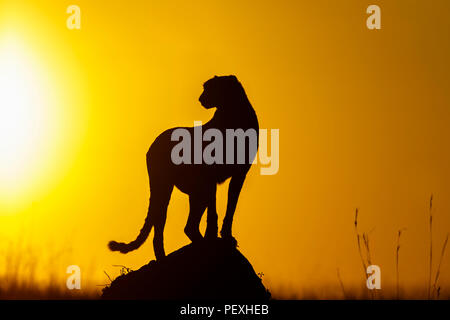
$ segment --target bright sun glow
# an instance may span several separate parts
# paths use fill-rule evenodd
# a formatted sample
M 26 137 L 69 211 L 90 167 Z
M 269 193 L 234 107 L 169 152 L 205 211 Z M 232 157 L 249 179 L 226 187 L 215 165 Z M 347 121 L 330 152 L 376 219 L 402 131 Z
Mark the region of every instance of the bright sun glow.
M 42 42 L 36 42 L 14 31 L 2 31 L 0 35 L 0 215 L 20 213 L 34 203 L 39 202 L 61 182 L 74 160 L 84 133 L 80 116 L 85 104 L 78 69 L 71 64 L 72 58 L 66 55 L 61 57 L 53 51 L 43 50 Z
M 35 165 L 43 155 L 39 152 L 46 137 L 47 126 L 45 114 L 45 99 L 44 88 L 31 58 L 27 55 L 27 51 L 14 41 L 9 40 L 0 42 L 0 190 L 2 197 L 14 195 L 30 181 L 33 175 L 33 170 L 39 170 Z

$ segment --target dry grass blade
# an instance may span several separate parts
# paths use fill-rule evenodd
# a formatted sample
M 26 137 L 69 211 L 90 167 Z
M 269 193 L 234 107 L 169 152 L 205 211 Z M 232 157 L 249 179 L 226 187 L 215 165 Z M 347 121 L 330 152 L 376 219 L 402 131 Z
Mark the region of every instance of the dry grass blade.
M 433 202 L 433 195 L 430 196 L 429 207 L 429 242 L 430 246 L 429 251 L 429 272 L 428 283 L 428 287 L 427 294 L 429 300 L 430 298 L 431 285 L 432 271 L 432 260 L 433 256 L 432 247 L 432 222 L 433 218 L 432 214 Z
M 359 211 L 360 210 L 356 209 L 355 216 L 355 220 L 354 222 L 357 241 L 358 250 L 360 257 L 363 269 L 364 277 L 366 282 L 369 276 L 367 273 L 367 267 L 372 264 L 371 261 L 371 256 L 369 238 L 368 234 L 364 233 L 363 232 L 362 239 L 366 253 L 366 260 L 364 257 L 362 248 L 361 243 L 361 236 L 358 231 L 358 215 Z M 371 291 L 371 298 L 374 299 L 374 291 Z
M 341 278 L 339 268 L 337 268 L 337 277 L 339 281 L 341 289 L 343 293 L 344 299 L 348 298 L 347 297 L 344 286 L 343 282 Z
M 363 269 L 364 278 L 367 279 L 367 274 L 366 272 L 367 268 L 362 252 L 361 245 L 361 241 L 360 236 L 358 232 L 358 212 L 359 212 L 358 208 L 356 208 L 355 215 L 355 221 L 354 221 L 356 237 L 357 241 L 358 250 L 360 257 Z
M 438 291 L 437 292 L 437 296 L 439 299 L 439 295 L 440 287 L 438 289 L 437 286 L 438 281 L 440 274 L 440 270 L 443 258 L 444 258 L 445 252 L 447 246 L 449 235 L 448 233 L 447 235 L 443 245 L 439 262 L 438 267 L 436 273 L 435 280 L 433 286 L 434 290 Z
M 400 295 L 399 276 L 399 258 L 400 244 L 400 240 L 402 232 L 407 229 L 402 229 L 398 230 L 397 244 L 396 251 L 396 295 L 397 299 L 400 299 Z
M 111 278 L 106 271 L 104 271 L 105 275 L 106 275 L 110 282 L 111 284 L 113 280 Z
M 371 254 L 370 249 L 369 240 L 369 236 L 367 233 L 363 233 L 363 239 L 366 252 L 367 264 L 367 266 L 373 265 L 372 264 Z M 376 291 L 372 290 L 371 291 L 371 299 L 374 299 Z M 366 270 L 366 279 L 368 279 L 368 275 Z
M 366 254 L 368 265 L 372 265 L 372 264 L 369 242 L 369 237 L 367 233 L 363 233 L 363 238 L 366 251 Z

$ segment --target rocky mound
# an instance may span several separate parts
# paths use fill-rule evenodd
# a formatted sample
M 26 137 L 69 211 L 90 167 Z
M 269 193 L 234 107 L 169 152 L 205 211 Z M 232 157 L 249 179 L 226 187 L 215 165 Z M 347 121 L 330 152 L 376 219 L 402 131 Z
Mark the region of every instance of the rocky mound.
M 112 282 L 110 286 L 103 289 L 102 299 L 150 299 L 173 300 L 184 299 L 195 300 L 240 299 L 265 300 L 270 298 L 270 293 L 265 288 L 249 262 L 236 248 L 231 242 L 220 239 L 214 240 L 206 240 L 188 245 L 170 254 L 164 259 L 160 261 L 153 261 L 137 270 L 120 276 Z

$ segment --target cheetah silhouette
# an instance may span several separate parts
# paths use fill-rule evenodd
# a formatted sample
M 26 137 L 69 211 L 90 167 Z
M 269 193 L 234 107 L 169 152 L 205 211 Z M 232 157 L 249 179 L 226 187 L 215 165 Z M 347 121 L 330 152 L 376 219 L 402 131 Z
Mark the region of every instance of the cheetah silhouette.
M 204 90 L 199 99 L 205 109 L 217 108 L 211 120 L 202 126 L 203 133 L 209 129 L 219 130 L 225 138 L 227 129 L 242 130 L 246 132 L 250 129 L 257 134 L 252 144 L 251 138 L 245 139 L 245 159 L 250 161 L 238 161 L 238 147 L 235 143 L 230 153 L 230 149 L 223 144 L 223 159 L 235 159 L 232 163 L 223 160 L 223 163 L 201 164 L 188 163 L 174 164 L 171 158 L 171 153 L 178 141 L 172 141 L 172 134 L 177 128 L 168 129 L 157 137 L 146 154 L 147 166 L 150 184 L 150 198 L 148 211 L 145 222 L 136 239 L 130 243 L 108 242 L 110 250 L 126 253 L 138 248 L 144 243 L 153 227 L 154 231 L 153 244 L 157 261 L 165 257 L 163 234 L 166 221 L 167 209 L 174 186 L 189 196 L 190 211 L 184 232 L 192 242 L 204 239 L 198 227 L 202 217 L 207 208 L 207 225 L 205 235 L 205 239 L 218 238 L 218 217 L 216 207 L 216 195 L 217 185 L 231 178 L 229 185 L 226 213 L 220 234 L 223 239 L 229 239 L 232 243 L 237 244 L 232 235 L 232 223 L 238 199 L 245 179 L 258 148 L 259 132 L 259 126 L 256 114 L 246 95 L 244 88 L 234 75 L 228 76 L 216 76 L 203 84 Z M 186 127 L 192 138 L 196 127 Z M 193 145 L 190 154 L 194 154 Z

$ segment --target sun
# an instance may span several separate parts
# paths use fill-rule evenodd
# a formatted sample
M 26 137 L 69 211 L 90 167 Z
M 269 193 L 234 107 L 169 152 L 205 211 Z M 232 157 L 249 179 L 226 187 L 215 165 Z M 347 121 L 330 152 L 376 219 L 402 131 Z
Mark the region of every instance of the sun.
M 4 39 L 0 43 L 0 195 L 2 199 L 15 193 L 32 179 L 33 170 L 39 170 L 36 166 L 42 156 L 39 152 L 43 146 L 47 137 L 48 126 L 46 114 L 45 83 L 34 64 L 26 49 L 13 39 Z
M 75 164 L 79 158 L 86 129 L 85 111 L 87 104 L 85 78 L 72 52 L 67 52 L 64 46 L 60 46 L 58 41 L 47 41 L 31 35 L 45 33 L 50 34 L 51 30 L 31 30 L 29 34 L 25 33 L 24 25 L 11 23 L 10 27 L 0 31 L 0 216 L 24 212 L 37 203 L 41 204 L 53 192 L 58 192 L 68 185 L 66 178 L 77 170 Z

